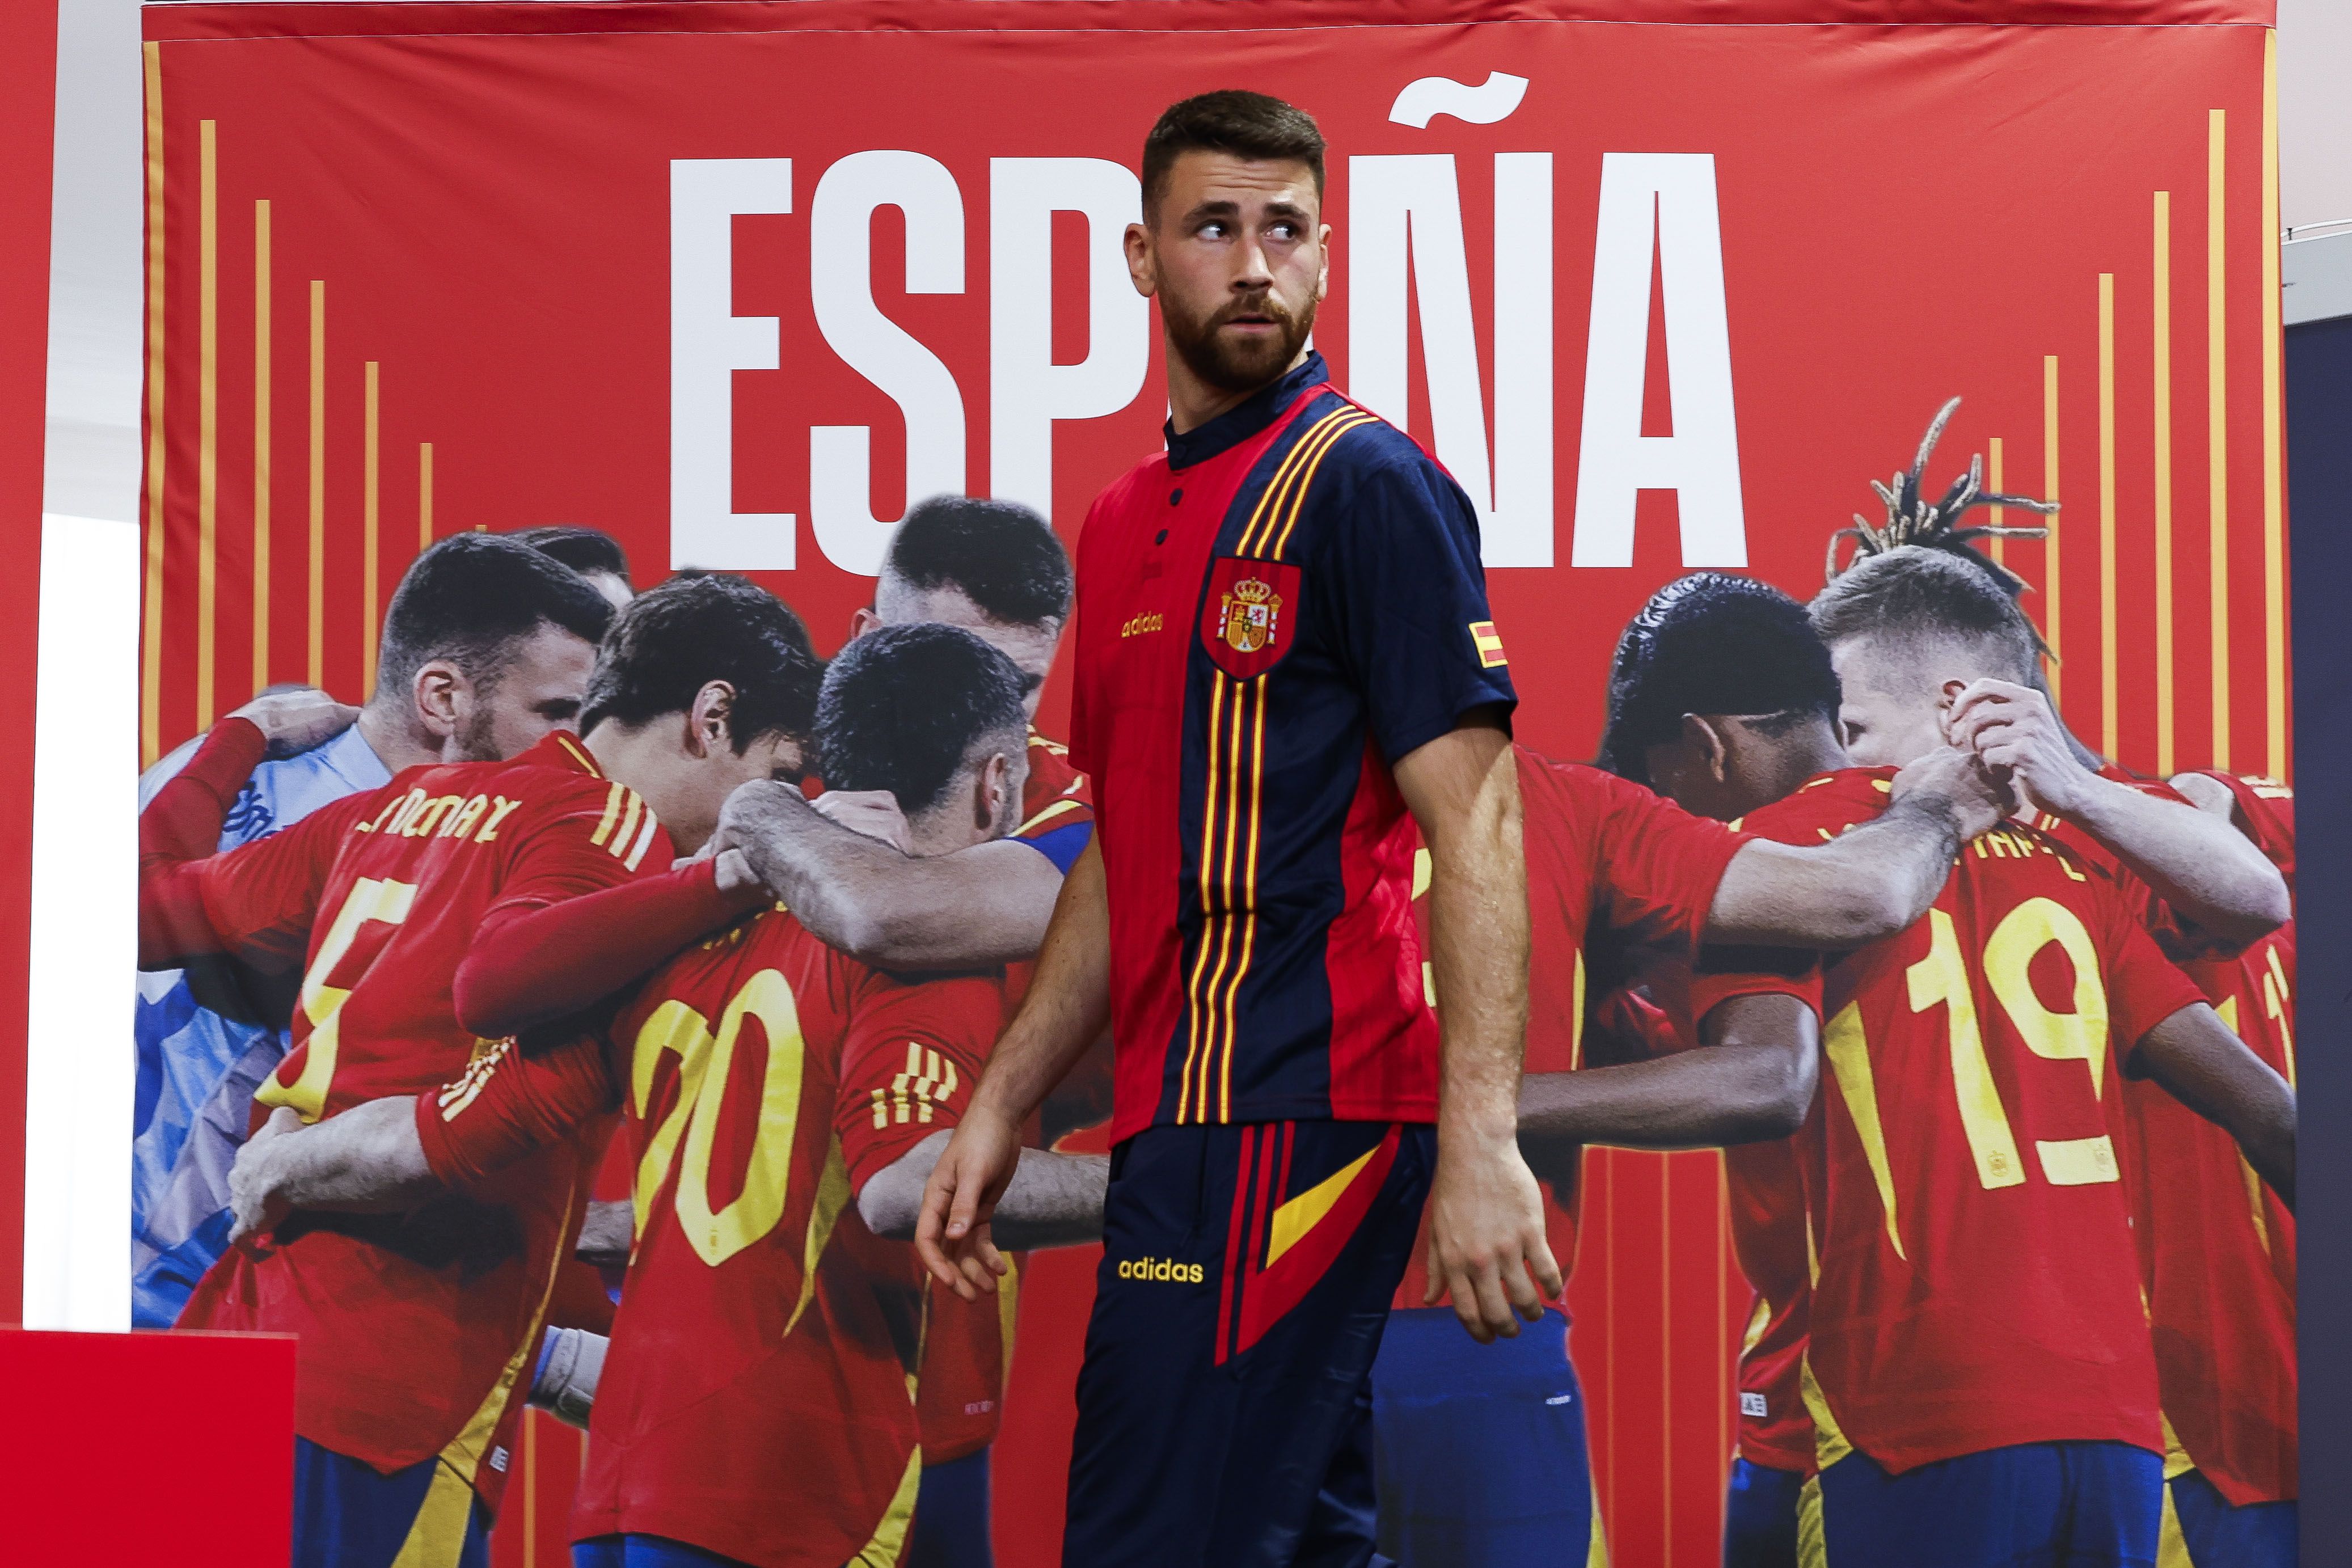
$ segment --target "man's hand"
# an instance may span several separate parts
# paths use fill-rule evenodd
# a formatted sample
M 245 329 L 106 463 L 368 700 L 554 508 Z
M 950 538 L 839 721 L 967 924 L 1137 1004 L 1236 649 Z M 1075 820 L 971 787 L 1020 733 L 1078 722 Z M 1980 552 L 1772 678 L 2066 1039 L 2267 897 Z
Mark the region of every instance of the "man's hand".
M 274 1229 L 291 1208 L 279 1186 L 283 1162 L 278 1155 L 283 1140 L 304 1126 L 299 1114 L 289 1107 L 281 1106 L 243 1144 L 233 1164 L 229 1180 L 234 1226 L 229 1239 L 232 1245 Z
M 905 816 L 895 795 L 887 790 L 827 790 L 811 802 L 815 811 L 845 829 L 887 843 L 904 854 L 912 854 L 911 834 Z
M 303 688 L 263 694 L 233 712 L 229 716 L 251 721 L 264 735 L 270 758 L 284 758 L 311 749 L 336 737 L 358 720 L 360 709 L 337 701 L 320 690 Z
M 1957 682 L 1947 684 L 1948 707 L 1944 716 L 1946 734 L 1954 746 L 1973 749 L 1996 774 L 2011 784 L 2024 804 L 2069 819 L 2080 810 L 2084 789 L 2096 783 L 2096 776 L 2077 758 L 2063 727 L 2043 694 L 2025 686 L 1995 680 L 1979 680 L 1963 686 Z
M 967 1301 L 977 1300 L 982 1291 L 993 1292 L 1006 1267 L 991 1237 L 990 1218 L 1017 1168 L 1022 1146 L 1018 1124 L 976 1100 L 961 1121 L 926 1183 L 915 1234 L 917 1251 L 930 1273 Z
M 1478 1139 L 1445 1133 L 1440 1136 L 1437 1169 L 1428 1207 L 1431 1218 L 1425 1306 L 1450 1292 L 1454 1312 L 1467 1332 L 1482 1344 L 1517 1334 L 1517 1316 L 1534 1322 L 1561 1293 L 1564 1283 L 1545 1236 L 1541 1192 L 1513 1136 Z
M 1963 842 L 1970 841 L 2000 825 L 2016 809 L 2017 801 L 2009 786 L 1988 768 L 1978 753 L 1956 744 L 1933 749 L 1899 770 L 1891 783 L 1891 800 L 1900 801 L 1915 794 L 1933 797 L 1949 803 Z

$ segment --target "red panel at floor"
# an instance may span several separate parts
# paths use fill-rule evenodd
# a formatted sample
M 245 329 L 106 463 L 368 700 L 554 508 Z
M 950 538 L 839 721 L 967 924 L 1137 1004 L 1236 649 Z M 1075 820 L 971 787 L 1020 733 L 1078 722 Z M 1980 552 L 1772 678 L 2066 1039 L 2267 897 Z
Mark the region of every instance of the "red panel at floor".
M 0 1471 L 15 1501 L 7 1529 L 7 1561 L 90 1568 L 132 1568 L 167 1560 L 177 1568 L 248 1568 L 289 1560 L 293 1456 L 294 1340 L 289 1336 L 189 1333 L 75 1333 L 0 1329 L 0 1386 L 8 1390 L 9 1419 L 0 1425 Z M 126 1437 L 145 1457 L 124 1461 Z

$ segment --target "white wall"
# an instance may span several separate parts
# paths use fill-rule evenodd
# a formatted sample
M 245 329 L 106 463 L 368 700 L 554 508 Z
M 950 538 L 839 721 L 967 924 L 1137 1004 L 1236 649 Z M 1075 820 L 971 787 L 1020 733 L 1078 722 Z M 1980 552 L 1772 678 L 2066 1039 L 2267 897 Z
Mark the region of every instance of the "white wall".
M 134 1066 L 131 1040 L 135 932 L 139 563 L 137 529 L 132 523 L 49 515 L 43 522 L 37 706 L 28 1038 L 24 1322 L 28 1328 L 128 1329 L 131 1296 L 129 1226 Z

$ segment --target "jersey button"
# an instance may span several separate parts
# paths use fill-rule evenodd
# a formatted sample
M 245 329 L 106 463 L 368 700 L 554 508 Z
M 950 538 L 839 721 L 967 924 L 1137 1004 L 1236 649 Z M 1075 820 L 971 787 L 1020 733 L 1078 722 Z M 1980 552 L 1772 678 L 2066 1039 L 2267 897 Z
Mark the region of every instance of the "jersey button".
M 1180 487 L 1173 490 L 1169 497 L 1171 506 L 1181 503 L 1183 494 L 1183 490 Z

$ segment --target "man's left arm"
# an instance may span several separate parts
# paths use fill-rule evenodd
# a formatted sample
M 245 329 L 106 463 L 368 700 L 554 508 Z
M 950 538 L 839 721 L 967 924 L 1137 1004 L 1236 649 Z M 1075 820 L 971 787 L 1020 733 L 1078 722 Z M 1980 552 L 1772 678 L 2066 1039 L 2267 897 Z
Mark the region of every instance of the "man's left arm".
M 1561 1274 L 1546 1239 L 1541 1193 L 1517 1144 L 1517 1102 L 1527 1017 L 1527 971 L 1529 946 L 1521 810 L 1514 754 L 1498 715 L 1475 709 L 1459 727 L 1398 758 L 1392 772 L 1431 852 L 1431 957 L 1435 990 L 1443 998 L 1437 1170 L 1430 1197 L 1430 1301 L 1448 1292 L 1465 1328 L 1483 1343 L 1517 1333 L 1514 1313 L 1533 1322 L 1562 1291 Z
M 1955 743 L 1972 746 L 1990 766 L 2009 770 L 2027 801 L 2076 824 L 2117 856 L 2182 918 L 2225 945 L 2242 948 L 2277 928 L 2292 916 L 2290 892 L 2276 867 L 2230 822 L 2180 800 L 2163 799 L 2092 772 L 2073 755 L 2063 726 L 2041 692 L 1989 679 L 1971 684 L 1954 699 L 1948 723 Z
M 619 1092 L 602 1040 L 585 1035 L 528 1057 L 507 1042 L 472 1065 L 463 1078 L 438 1090 L 370 1101 L 306 1126 L 291 1109 L 280 1107 L 240 1149 L 229 1176 L 235 1241 L 275 1228 L 291 1209 L 399 1210 L 484 1178 L 505 1166 L 570 1134 L 580 1124 L 617 1105 Z

